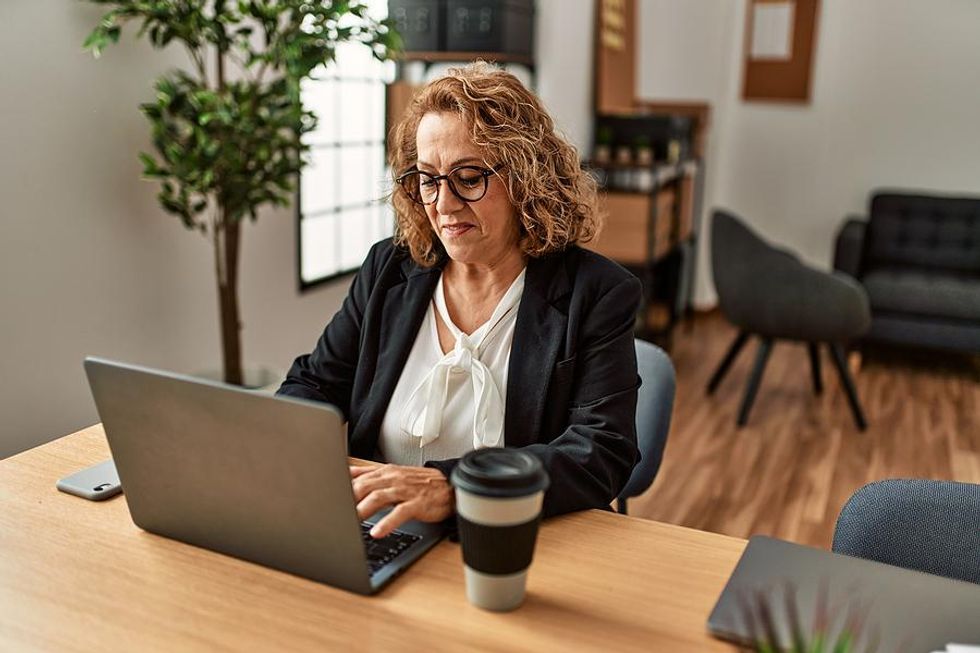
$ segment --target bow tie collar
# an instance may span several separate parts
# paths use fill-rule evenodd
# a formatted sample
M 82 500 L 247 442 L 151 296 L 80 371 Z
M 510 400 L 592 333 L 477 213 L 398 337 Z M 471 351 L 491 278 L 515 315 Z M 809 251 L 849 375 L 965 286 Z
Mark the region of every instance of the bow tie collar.
M 404 432 L 419 439 L 419 448 L 424 447 L 438 438 L 447 401 L 450 374 L 466 374 L 473 396 L 473 448 L 501 446 L 503 439 L 504 401 L 489 368 L 479 359 L 487 344 L 501 331 L 498 327 L 508 315 L 517 310 L 524 287 L 525 271 L 522 271 L 501 299 L 489 320 L 471 334 L 465 334 L 450 320 L 446 304 L 442 277 L 438 280 L 433 299 L 435 309 L 455 340 L 454 348 L 443 355 L 412 393 L 404 409 L 401 426 Z

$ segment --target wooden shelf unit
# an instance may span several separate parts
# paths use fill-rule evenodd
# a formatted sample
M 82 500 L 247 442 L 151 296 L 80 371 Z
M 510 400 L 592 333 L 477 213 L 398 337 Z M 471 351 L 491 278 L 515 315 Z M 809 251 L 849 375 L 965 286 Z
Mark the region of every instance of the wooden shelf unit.
M 689 289 L 692 283 L 696 239 L 694 202 L 699 178 L 697 165 L 676 165 L 677 174 L 663 175 L 650 191 L 637 191 L 609 188 L 600 190 L 600 208 L 605 222 L 603 230 L 597 238 L 584 246 L 620 263 L 639 277 L 644 287 L 644 302 L 637 316 L 637 331 L 641 335 L 669 347 L 672 330 L 678 320 L 686 314 L 690 305 Z
M 621 263 L 632 266 L 642 266 L 660 261 L 680 243 L 691 239 L 693 234 L 692 204 L 696 172 L 680 169 L 679 174 L 667 176 L 650 191 L 639 191 L 610 188 L 603 189 L 600 193 L 600 210 L 604 218 L 604 228 L 599 237 L 587 246 L 591 249 Z
M 654 165 L 654 183 L 647 177 L 641 186 L 650 190 L 630 193 L 619 186 L 602 190 L 600 201 L 607 218 L 605 230 L 592 248 L 623 264 L 641 279 L 644 287 L 644 302 L 637 314 L 637 334 L 669 347 L 673 328 L 678 320 L 691 312 L 700 218 L 702 207 L 705 153 L 710 107 L 705 103 L 663 100 L 650 101 L 636 96 L 636 57 L 640 35 L 637 28 L 638 0 L 598 0 L 596 6 L 594 64 L 594 100 L 596 137 L 602 127 L 608 132 L 619 132 L 611 142 L 602 142 L 613 150 L 624 146 L 636 151 L 644 139 L 661 165 Z M 684 167 L 682 174 L 662 177 L 657 169 L 664 166 L 663 161 L 678 157 Z M 638 167 L 612 163 L 601 168 L 612 178 L 614 171 Z M 680 152 L 665 152 L 664 144 L 681 138 Z M 652 119 L 659 117 L 670 117 L 671 128 L 665 130 Z M 673 129 L 683 124 L 684 130 Z M 668 145 L 667 150 L 679 149 Z
M 589 167 L 596 171 L 602 190 L 600 200 L 607 219 L 604 231 L 592 246 L 594 250 L 624 265 L 640 278 L 644 288 L 644 304 L 638 313 L 637 331 L 642 336 L 669 348 L 674 325 L 691 312 L 703 178 L 703 153 L 709 112 L 705 105 L 636 102 L 634 112 L 596 113 L 595 132 L 609 150 L 610 161 L 598 164 L 593 161 Z M 627 148 L 633 163 L 622 163 L 617 160 L 622 148 Z M 637 161 L 648 161 L 652 156 L 654 163 L 640 166 Z M 671 157 L 681 157 L 677 163 L 666 163 Z

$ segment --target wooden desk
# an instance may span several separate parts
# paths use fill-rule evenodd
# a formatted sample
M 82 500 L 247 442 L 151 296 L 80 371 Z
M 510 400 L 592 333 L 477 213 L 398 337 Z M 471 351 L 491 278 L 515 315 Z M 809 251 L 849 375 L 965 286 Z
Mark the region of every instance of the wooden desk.
M 510 614 L 485 612 L 466 603 L 459 545 L 444 541 L 376 597 L 363 597 L 143 532 L 132 523 L 123 497 L 96 504 L 55 490 L 56 479 L 109 456 L 101 426 L 96 426 L 0 462 L 0 650 L 113 651 L 263 650 L 452 651 L 730 651 L 734 648 L 707 636 L 706 618 L 747 542 L 743 540 L 593 510 L 547 521 L 541 530 L 524 607 Z

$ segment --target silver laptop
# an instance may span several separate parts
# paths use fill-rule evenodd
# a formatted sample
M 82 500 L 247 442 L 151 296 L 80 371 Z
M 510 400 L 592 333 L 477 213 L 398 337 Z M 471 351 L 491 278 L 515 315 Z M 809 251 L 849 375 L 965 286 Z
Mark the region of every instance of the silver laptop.
M 328 405 L 291 398 L 268 396 L 232 386 L 95 358 L 85 359 L 85 370 L 134 523 L 144 530 L 362 594 L 375 593 L 438 542 L 442 535 L 442 526 L 415 522 L 404 524 L 394 535 L 375 541 L 366 531 L 383 513 L 363 522 L 357 517 L 348 467 L 345 427 L 341 413 Z
M 821 621 L 824 625 L 826 650 L 926 653 L 945 650 L 948 643 L 980 644 L 980 585 L 946 578 L 791 543 L 758 535 L 751 539 L 708 620 L 708 629 L 716 636 L 746 644 L 772 638 L 766 632 L 772 632 L 786 650 L 794 643 L 793 631 L 807 635 L 815 633 Z M 858 639 L 848 650 L 833 648 L 843 629 Z M 760 594 L 767 598 L 764 608 L 759 600 Z M 796 609 L 790 609 L 789 594 Z

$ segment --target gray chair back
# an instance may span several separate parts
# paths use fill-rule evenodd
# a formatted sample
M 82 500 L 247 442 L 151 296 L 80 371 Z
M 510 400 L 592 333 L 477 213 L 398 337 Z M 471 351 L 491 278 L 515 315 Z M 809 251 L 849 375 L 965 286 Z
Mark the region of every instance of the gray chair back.
M 864 333 L 870 325 L 870 311 L 866 292 L 856 280 L 844 274 L 818 270 L 803 264 L 793 252 L 768 243 L 747 226 L 743 220 L 723 210 L 715 210 L 712 218 L 711 251 L 713 278 L 722 312 L 730 322 L 742 330 L 765 337 L 782 338 L 813 342 L 847 341 Z
M 640 495 L 652 484 L 660 467 L 670 424 L 675 392 L 675 372 L 669 357 L 662 349 L 646 341 L 635 340 L 638 372 L 642 382 L 638 392 L 636 416 L 636 429 L 640 459 L 629 480 L 618 498 L 623 500 Z
M 855 492 L 842 509 L 836 525 L 833 546 L 835 552 L 980 584 L 980 485 L 948 481 L 924 480 L 885 480 L 867 485 Z

